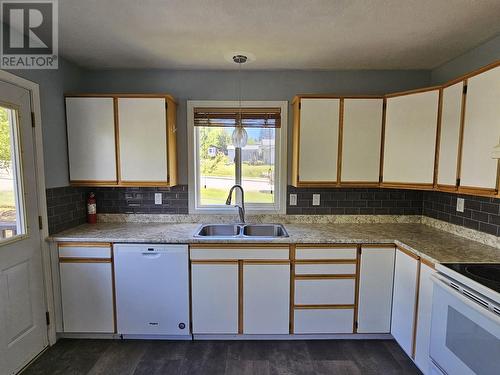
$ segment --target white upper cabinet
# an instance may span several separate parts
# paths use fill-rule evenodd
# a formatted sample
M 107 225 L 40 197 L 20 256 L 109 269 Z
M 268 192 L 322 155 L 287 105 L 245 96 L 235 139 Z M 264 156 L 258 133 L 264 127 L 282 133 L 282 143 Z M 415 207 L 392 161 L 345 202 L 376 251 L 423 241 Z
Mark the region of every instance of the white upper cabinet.
M 343 126 L 341 182 L 373 182 L 378 183 L 379 179 L 381 138 L 383 107 L 383 99 L 344 99 Z
M 443 89 L 440 140 L 438 159 L 438 174 L 437 181 L 438 185 L 455 186 L 457 177 L 457 166 L 460 134 L 463 86 L 463 81 Z
M 120 171 L 121 182 L 168 182 L 167 153 L 167 133 L 166 102 L 164 98 L 118 98 L 118 105 Z
M 313 182 L 335 183 L 337 179 L 338 144 L 339 128 L 339 99 L 314 99 L 300 99 L 300 130 L 299 153 L 299 182 Z
M 497 181 L 497 160 L 491 157 L 492 150 L 499 141 L 500 135 L 500 66 L 468 79 L 466 101 L 461 168 L 460 186 L 495 190 Z
M 422 92 L 387 98 L 384 156 L 383 182 L 389 184 L 433 184 L 438 107 L 439 94 L 438 90 Z
M 116 169 L 115 133 L 113 98 L 66 97 L 66 113 L 70 178 L 71 182 L 98 182 L 111 184 L 116 183 L 117 178 Z

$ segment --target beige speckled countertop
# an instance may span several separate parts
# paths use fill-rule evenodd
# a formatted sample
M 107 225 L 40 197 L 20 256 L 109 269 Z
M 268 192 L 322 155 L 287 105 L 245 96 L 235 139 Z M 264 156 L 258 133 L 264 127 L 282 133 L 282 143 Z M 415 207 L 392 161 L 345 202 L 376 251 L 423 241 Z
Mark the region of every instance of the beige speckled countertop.
M 424 258 L 436 263 L 461 262 L 475 262 L 500 263 L 500 249 L 482 244 L 423 224 L 411 223 L 327 224 L 293 223 L 284 225 L 290 237 L 268 240 L 232 238 L 226 239 L 209 239 L 192 237 L 201 224 L 181 223 L 174 224 L 158 223 L 99 223 L 93 225 L 85 224 L 57 234 L 48 239 L 52 241 L 66 241 L 155 243 L 291 243 L 386 243 L 393 243 L 407 249 Z

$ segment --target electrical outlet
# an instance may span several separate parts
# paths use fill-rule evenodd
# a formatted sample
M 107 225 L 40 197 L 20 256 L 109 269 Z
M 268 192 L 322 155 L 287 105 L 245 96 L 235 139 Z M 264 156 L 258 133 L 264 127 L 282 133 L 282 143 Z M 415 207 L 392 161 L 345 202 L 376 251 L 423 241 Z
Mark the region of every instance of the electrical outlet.
M 464 212 L 464 198 L 457 198 L 457 202 L 456 211 L 460 212 Z
M 162 203 L 162 193 L 155 193 L 154 195 L 155 201 L 155 205 L 161 205 Z
M 290 194 L 289 197 L 289 205 L 292 206 L 296 206 L 297 204 L 297 194 Z
M 312 203 L 313 206 L 319 206 L 320 204 L 320 194 L 313 194 L 313 198 Z

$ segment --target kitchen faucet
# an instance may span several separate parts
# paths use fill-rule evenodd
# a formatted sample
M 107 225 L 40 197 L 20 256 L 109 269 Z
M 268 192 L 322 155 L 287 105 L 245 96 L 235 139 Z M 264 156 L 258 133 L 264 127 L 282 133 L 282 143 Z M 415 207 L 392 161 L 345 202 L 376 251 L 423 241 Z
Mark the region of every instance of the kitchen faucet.
M 235 188 L 239 188 L 241 192 L 241 206 L 237 204 L 234 206 L 238 208 L 239 217 L 240 219 L 240 223 L 245 223 L 245 218 L 244 197 L 244 191 L 241 185 L 237 184 L 236 184 L 230 188 L 228 197 L 226 201 L 226 205 L 231 205 L 232 195 L 233 191 Z

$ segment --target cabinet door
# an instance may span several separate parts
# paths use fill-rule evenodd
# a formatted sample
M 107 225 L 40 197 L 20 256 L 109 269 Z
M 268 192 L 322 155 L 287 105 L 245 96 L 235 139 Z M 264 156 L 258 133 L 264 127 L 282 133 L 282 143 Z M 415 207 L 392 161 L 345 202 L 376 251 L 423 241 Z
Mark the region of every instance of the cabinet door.
M 433 268 L 421 262 L 420 274 L 417 319 L 417 323 L 415 347 L 415 362 L 420 369 L 424 374 L 428 373 L 430 368 L 429 352 L 431 325 L 432 302 L 433 292 L 433 288 L 432 275 L 436 272 Z
M 457 177 L 457 166 L 459 145 L 463 89 L 463 81 L 443 89 L 441 128 L 438 167 L 438 174 L 437 183 L 440 185 L 455 186 Z
M 460 186 L 489 189 L 495 189 L 497 180 L 497 160 L 491 157 L 494 146 L 498 144 L 500 136 L 500 66 L 468 79 L 463 141 L 461 176 Z
M 383 99 L 344 99 L 343 126 L 342 156 L 341 179 L 342 182 L 373 182 L 378 183 L 379 179 L 382 118 L 383 108 Z
M 120 175 L 122 182 L 168 182 L 167 164 L 167 134 L 166 111 L 166 102 L 164 98 L 118 98 L 119 135 Z
M 243 333 L 248 334 L 289 334 L 289 329 L 290 285 L 290 264 L 253 264 L 245 263 L 243 267 Z
M 102 263 L 89 263 L 60 263 L 60 273 L 62 302 L 63 324 L 64 332 L 89 333 L 114 333 L 113 293 L 112 288 L 112 265 L 110 262 Z
M 203 264 L 192 263 L 192 320 L 194 334 L 238 334 L 238 264 L 236 263 L 216 264 L 211 263 Z
M 299 181 L 304 182 L 337 182 L 337 176 L 338 144 L 339 122 L 339 99 L 301 99 L 300 106 L 300 146 L 299 153 Z
M 366 247 L 362 247 L 360 266 L 360 279 L 358 309 L 358 333 L 389 333 L 391 329 L 391 316 L 395 251 L 394 247 L 382 247 L 378 248 Z
M 113 98 L 66 97 L 66 113 L 70 180 L 74 182 L 83 181 L 116 183 L 117 178 L 116 169 L 115 135 Z
M 406 95 L 387 99 L 384 157 L 383 178 L 383 183 L 410 184 L 433 184 L 438 105 L 438 90 Z
M 395 272 L 394 277 L 393 303 L 392 310 L 391 333 L 400 346 L 410 356 L 412 356 L 413 342 L 414 320 L 416 300 L 418 268 L 419 264 L 418 260 L 400 250 L 396 250 Z

